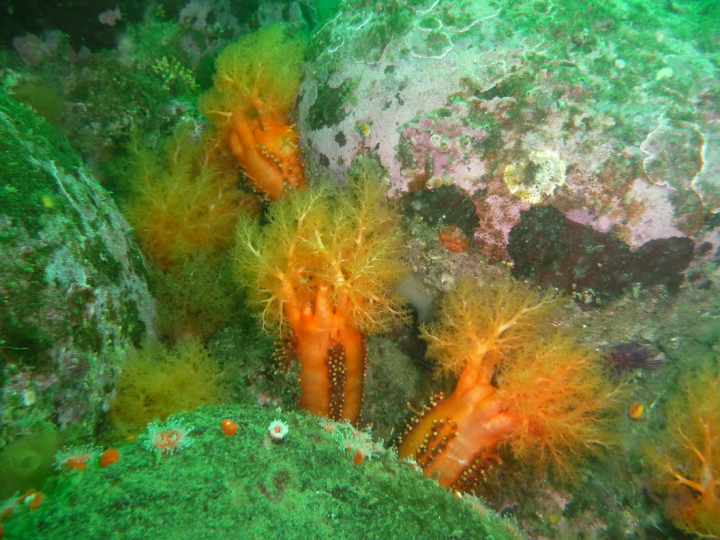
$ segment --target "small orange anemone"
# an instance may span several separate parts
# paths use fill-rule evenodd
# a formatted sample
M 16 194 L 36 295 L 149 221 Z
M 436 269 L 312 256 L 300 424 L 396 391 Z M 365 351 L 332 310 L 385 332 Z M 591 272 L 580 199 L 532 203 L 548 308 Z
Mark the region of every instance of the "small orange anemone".
M 628 413 L 631 418 L 637 420 L 641 418 L 643 414 L 644 409 L 644 405 L 637 401 L 635 401 L 630 407 Z
M 105 467 L 119 460 L 120 456 L 118 451 L 114 448 L 110 448 L 102 453 L 99 458 L 99 462 L 102 467 Z
M 38 490 L 33 488 L 29 490 L 20 498 L 19 502 L 21 501 L 30 509 L 37 509 L 42 501 L 42 494 Z
M 65 462 L 65 464 L 68 469 L 81 469 L 79 470 L 85 469 L 86 465 L 86 461 L 88 458 L 88 456 L 74 456 L 69 458 Z
M 224 434 L 229 436 L 234 435 L 237 431 L 238 427 L 237 423 L 233 422 L 228 419 L 226 419 L 221 422 L 221 429 Z

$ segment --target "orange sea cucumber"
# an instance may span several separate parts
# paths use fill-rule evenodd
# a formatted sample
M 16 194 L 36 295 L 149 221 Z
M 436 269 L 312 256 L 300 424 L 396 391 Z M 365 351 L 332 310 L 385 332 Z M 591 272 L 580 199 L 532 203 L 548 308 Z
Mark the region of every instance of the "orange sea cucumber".
M 568 469 L 566 453 L 575 453 L 607 439 L 602 430 L 598 414 L 609 402 L 612 390 L 593 354 L 577 345 L 571 333 L 559 330 L 556 324 L 561 303 L 558 298 L 533 292 L 508 280 L 480 286 L 468 280 L 461 280 L 457 290 L 446 297 L 438 323 L 425 328 L 423 334 L 428 343 L 428 355 L 440 362 L 444 370 L 460 374 L 455 390 L 446 398 L 442 395 L 434 396 L 430 406 L 409 423 L 401 439 L 399 458 L 412 457 L 423 469 L 425 475 L 439 474 L 439 484 L 461 491 L 469 491 L 493 461 L 500 462 L 494 451 L 500 443 L 507 443 L 516 454 L 522 456 L 535 452 L 546 457 L 561 469 Z
M 305 179 L 297 148 L 299 137 L 293 126 L 284 125 L 278 114 L 268 110 L 258 97 L 258 86 L 256 86 L 252 94 L 251 102 L 256 111 L 254 116 L 241 109 L 236 110 L 233 114 L 227 134 L 228 145 L 240 164 L 251 184 L 259 191 L 266 194 L 273 200 L 277 200 L 287 188 L 305 188 Z
M 384 190 L 376 180 L 363 175 L 349 190 L 328 185 L 292 192 L 271 206 L 268 225 L 262 228 L 253 217 L 240 220 L 235 257 L 238 278 L 248 286 L 251 300 L 263 308 L 259 316 L 264 327 L 287 337 L 278 356 L 300 360 L 300 407 L 314 414 L 356 423 L 361 411 L 366 363 L 365 333 L 383 330 L 398 313 L 399 301 L 389 295 L 390 286 L 403 273 L 399 258 L 401 239 L 396 220 L 384 202 Z
M 287 188 L 305 187 L 305 179 L 298 148 L 299 134 L 289 122 L 300 77 L 300 69 L 306 44 L 302 37 L 289 35 L 287 28 L 277 25 L 248 34 L 224 49 L 217 58 L 214 87 L 199 98 L 199 109 L 213 121 L 218 130 L 218 139 L 229 147 L 251 184 L 273 200 L 277 200 Z
M 316 289 L 314 302 L 301 305 L 289 282 L 285 284 L 287 299 L 285 309 L 292 332 L 292 348 L 302 367 L 300 382 L 302 393 L 300 397 L 300 407 L 316 415 L 326 416 L 336 421 L 347 419 L 356 422 L 361 412 L 367 355 L 365 335 L 348 321 L 347 315 L 348 305 L 347 297 L 334 304 L 330 299 L 330 284 L 320 283 Z

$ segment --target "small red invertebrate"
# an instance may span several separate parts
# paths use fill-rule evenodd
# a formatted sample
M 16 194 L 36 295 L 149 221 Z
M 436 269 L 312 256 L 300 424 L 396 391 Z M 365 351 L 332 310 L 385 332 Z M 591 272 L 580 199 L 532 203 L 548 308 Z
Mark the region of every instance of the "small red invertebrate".
M 99 458 L 99 462 L 102 467 L 105 467 L 112 463 L 118 461 L 120 456 L 118 451 L 114 448 L 110 448 L 102 453 Z
M 363 454 L 361 450 L 358 450 L 356 454 L 353 459 L 353 461 L 356 465 L 360 465 L 362 463 L 363 459 Z
M 644 405 L 637 401 L 635 401 L 630 407 L 628 413 L 631 418 L 636 420 L 641 418 L 644 410 Z
M 100 448 L 93 446 L 86 446 L 84 447 L 79 447 L 65 448 L 56 454 L 55 459 L 55 466 L 57 470 L 70 469 L 81 470 L 85 469 L 88 461 L 100 455 Z
M 233 435 L 237 432 L 238 426 L 236 423 L 228 419 L 224 419 L 221 424 L 221 428 L 222 432 L 226 435 Z
M 79 470 L 85 469 L 86 463 L 88 456 L 74 456 L 69 458 L 65 462 L 65 466 L 69 469 L 81 469 Z
M 447 226 L 440 235 L 440 239 L 445 248 L 454 253 L 460 253 L 465 251 L 470 246 L 466 235 L 458 226 Z
M 30 489 L 21 499 L 26 506 L 31 509 L 36 509 L 40 504 L 42 500 L 42 494 L 38 490 L 34 489 Z

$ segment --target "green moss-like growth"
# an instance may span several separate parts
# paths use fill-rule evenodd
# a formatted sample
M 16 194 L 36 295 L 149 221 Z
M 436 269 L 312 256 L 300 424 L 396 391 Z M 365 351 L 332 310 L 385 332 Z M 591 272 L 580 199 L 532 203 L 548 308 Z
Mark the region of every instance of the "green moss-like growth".
M 336 9 L 340 3 L 340 0 L 317 0 L 316 5 L 319 23 L 323 23 L 333 15 Z
M 29 146 L 45 149 L 45 155 L 34 155 L 38 159 L 44 157 L 57 159 L 57 167 L 73 170 L 80 165 L 80 159 L 63 137 L 29 110 L 3 93 L 0 93 L 0 115 L 6 124 L 0 125 L 0 167 L 4 179 L 13 179 L 12 183 L 4 180 L 0 193 L 0 208 L 29 230 L 35 232 L 41 227 L 41 219 L 49 209 L 42 196 L 55 196 L 55 191 L 48 183 L 48 177 L 46 173 L 28 168 L 26 160 L 17 158 L 27 155 Z M 24 132 L 27 137 L 24 141 L 11 135 L 12 128 Z M 53 155 L 53 149 L 58 149 Z
M 211 536 L 215 538 L 398 538 L 470 538 L 503 540 L 523 537 L 514 526 L 479 504 L 478 500 L 463 501 L 386 453 L 357 465 L 332 433 L 325 433 L 316 419 L 296 413 L 284 414 L 265 409 L 234 406 L 203 408 L 180 417 L 193 427 L 193 445 L 174 455 L 157 457 L 144 449 L 141 441 L 119 445 L 120 460 L 105 468 L 89 468 L 84 471 L 65 471 L 43 490 L 48 498 L 34 511 L 21 509 L 3 524 L 8 538 L 87 539 L 105 537 L 133 540 L 151 538 L 197 539 Z M 290 431 L 280 443 L 272 443 L 267 434 L 268 425 L 277 418 L 287 423 Z M 224 417 L 239 423 L 236 435 L 226 437 L 219 428 Z
M 153 270 L 149 281 L 151 289 L 157 300 L 158 319 L 157 323 L 159 335 L 172 341 L 191 336 L 204 341 L 236 314 L 243 296 L 238 292 L 233 279 L 231 263 L 227 254 L 214 252 L 210 249 L 205 249 L 193 257 L 181 260 L 164 272 L 158 269 Z
M 140 351 L 131 353 L 124 365 L 122 374 L 118 382 L 117 396 L 112 403 L 109 418 L 112 426 L 110 437 L 125 436 L 139 432 L 149 422 L 156 419 L 164 420 L 171 414 L 186 410 L 193 410 L 202 405 L 219 404 L 228 400 L 230 392 L 223 379 L 224 372 L 201 344 L 194 340 L 187 340 L 179 343 L 175 349 L 169 349 L 161 345 L 150 345 Z
M 62 127 L 63 118 L 66 113 L 64 101 L 58 92 L 51 87 L 35 82 L 26 82 L 20 84 L 13 88 L 13 97 L 18 101 L 32 108 L 39 116 L 44 118 L 47 123 L 58 129 Z

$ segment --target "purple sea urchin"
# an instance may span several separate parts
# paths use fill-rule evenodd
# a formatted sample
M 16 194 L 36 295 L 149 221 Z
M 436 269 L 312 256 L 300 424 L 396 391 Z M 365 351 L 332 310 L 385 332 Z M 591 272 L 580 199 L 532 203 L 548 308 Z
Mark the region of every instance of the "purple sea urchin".
M 651 368 L 658 364 L 658 351 L 649 346 L 636 343 L 615 345 L 604 358 L 614 374 L 621 375 L 629 371 L 642 368 Z

